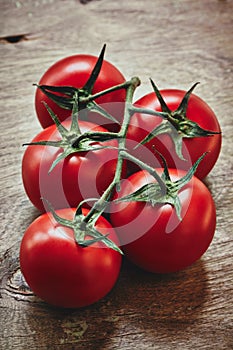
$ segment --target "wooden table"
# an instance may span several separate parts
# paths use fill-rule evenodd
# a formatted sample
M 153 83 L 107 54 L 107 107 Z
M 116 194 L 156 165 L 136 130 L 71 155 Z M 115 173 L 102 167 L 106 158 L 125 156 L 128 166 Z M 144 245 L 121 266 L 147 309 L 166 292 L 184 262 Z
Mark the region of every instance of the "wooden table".
M 0 35 L 1 59 L 1 121 L 0 125 L 1 145 L 1 233 L 0 258 L 1 263 L 0 334 L 0 348 L 4 350 L 43 349 L 183 349 L 232 349 L 232 303 L 233 299 L 232 286 L 232 215 L 233 211 L 232 170 L 232 123 L 233 97 L 232 60 L 233 56 L 232 23 L 233 1 L 215 0 L 132 0 L 126 1 L 104 0 L 94 1 L 56 0 L 0 0 L 1 29 Z M 118 282 L 109 295 L 99 302 L 87 308 L 69 311 L 52 308 L 32 295 L 24 286 L 20 273 L 18 257 L 20 241 L 26 228 L 39 213 L 31 204 L 25 195 L 21 179 L 21 161 L 24 150 L 22 144 L 32 139 L 41 129 L 34 110 L 34 88 L 31 83 L 36 83 L 47 68 L 58 59 L 76 53 L 98 54 L 103 43 L 107 44 L 106 58 L 117 66 L 127 78 L 138 75 L 142 82 L 136 93 L 135 99 L 152 90 L 148 78 L 152 77 L 160 88 L 175 87 L 187 90 L 196 80 L 201 82 L 195 92 L 212 107 L 218 117 L 223 131 L 223 141 L 221 155 L 216 165 L 206 180 L 216 203 L 218 220 L 215 237 L 210 247 L 202 259 L 189 268 L 181 272 L 164 276 L 145 273 L 125 261 Z

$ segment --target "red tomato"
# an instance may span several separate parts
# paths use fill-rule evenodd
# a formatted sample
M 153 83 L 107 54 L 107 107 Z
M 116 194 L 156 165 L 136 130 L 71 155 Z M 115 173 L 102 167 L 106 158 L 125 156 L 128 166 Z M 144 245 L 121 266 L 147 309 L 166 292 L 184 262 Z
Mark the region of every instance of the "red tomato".
M 75 242 L 73 230 L 57 223 L 50 213 L 45 213 L 37 218 L 27 229 L 22 240 L 20 250 L 20 264 L 22 272 L 28 284 L 34 293 L 39 297 L 50 304 L 61 307 L 70 308 L 82 307 L 93 303 L 104 297 L 113 287 L 118 277 L 121 265 L 121 254 L 100 242 L 84 248 L 79 245 Z M 95 227 L 100 233 L 105 235 L 109 233 L 109 238 L 117 244 L 117 239 L 114 230 L 107 220 L 100 216 Z M 73 219 L 75 209 L 66 208 L 56 212 L 58 215 L 69 220 Z M 86 215 L 88 210 L 84 209 L 82 214 Z
M 119 237 L 123 251 L 128 258 L 134 263 L 140 267 L 148 271 L 160 273 L 165 273 L 177 271 L 185 268 L 192 264 L 202 256 L 209 246 L 213 238 L 216 224 L 216 215 L 215 206 L 211 194 L 205 185 L 197 178 L 194 175 L 190 182 L 181 189 L 178 194 L 181 204 L 181 222 L 177 216 L 174 207 L 169 204 L 153 204 L 142 202 L 118 202 L 112 203 L 111 214 L 111 222 Z M 122 183 L 121 190 L 114 198 L 123 197 L 133 192 L 145 184 L 155 182 L 155 179 L 145 171 L 140 171 L 135 173 Z M 181 171 L 177 174 L 177 170 L 169 168 L 170 178 L 174 181 L 184 176 L 185 172 Z
M 94 151 L 73 153 L 60 161 L 49 174 L 49 170 L 54 160 L 62 153 L 63 148 L 45 145 L 29 145 L 24 154 L 22 162 L 22 177 L 25 190 L 29 198 L 36 208 L 42 211 L 46 210 L 46 205 L 41 198 L 45 198 L 56 209 L 68 207 L 76 207 L 82 199 L 93 198 L 98 198 L 112 181 L 114 177 L 118 153 L 116 149 L 102 149 Z M 44 141 L 56 141 L 62 139 L 55 124 L 41 131 L 31 142 Z M 82 133 L 90 130 L 103 131 L 107 130 L 90 122 L 80 121 L 80 128 Z M 116 140 L 100 143 L 105 146 L 117 146 Z M 62 125 L 69 129 L 70 125 L 70 121 L 65 121 Z
M 98 58 L 91 55 L 80 54 L 67 57 L 60 60 L 53 64 L 44 74 L 39 81 L 39 85 L 62 86 L 70 86 L 78 88 L 82 88 L 88 80 Z M 71 111 L 60 107 L 46 96 L 41 90 L 37 88 L 35 98 L 35 107 L 38 118 L 43 128 L 45 128 L 53 124 L 53 122 L 46 109 L 42 101 L 45 101 L 59 118 L 62 122 L 71 115 Z M 113 65 L 107 61 L 104 60 L 99 74 L 92 91 L 93 94 L 109 88 L 116 85 L 123 83 L 125 79 L 120 71 Z M 122 89 L 105 95 L 95 100 L 98 104 L 102 104 L 105 109 L 120 121 L 123 115 L 123 102 L 125 99 L 125 90 Z M 109 121 L 105 118 L 95 113 L 92 113 L 88 115 L 89 120 L 97 124 L 102 125 L 109 124 Z M 111 124 L 110 128 L 113 129 L 113 125 Z
M 217 134 L 205 137 L 185 138 L 182 142 L 182 154 L 186 160 L 182 160 L 177 156 L 172 139 L 168 134 L 161 134 L 142 146 L 137 147 L 139 148 L 133 153 L 142 160 L 154 167 L 158 167 L 158 161 L 155 149 L 165 157 L 169 168 L 173 168 L 182 169 L 188 171 L 190 168 L 204 152 L 209 152 L 196 171 L 195 175 L 201 179 L 207 176 L 213 167 L 217 160 L 220 152 L 221 144 L 221 134 Z M 186 118 L 199 124 L 200 127 L 209 131 L 220 132 L 220 126 L 214 113 L 208 105 L 200 98 L 194 94 L 191 94 L 188 103 Z M 153 129 L 161 124 L 163 118 L 144 114 L 135 113 L 132 117 L 128 131 L 127 138 L 137 143 L 143 140 Z M 185 91 L 172 89 L 162 90 L 160 92 L 167 105 L 171 111 L 175 111 L 181 102 L 185 94 Z M 161 111 L 161 106 L 154 92 L 146 95 L 139 99 L 135 104 L 136 107 L 143 107 L 157 111 Z M 129 148 L 133 147 L 129 143 Z M 145 152 L 145 148 L 150 151 Z

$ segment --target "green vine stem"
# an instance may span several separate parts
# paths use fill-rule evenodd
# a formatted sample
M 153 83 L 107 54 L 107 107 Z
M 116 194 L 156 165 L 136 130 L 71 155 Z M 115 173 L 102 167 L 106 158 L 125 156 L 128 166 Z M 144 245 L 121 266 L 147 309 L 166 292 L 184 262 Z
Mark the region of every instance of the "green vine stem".
M 93 206 L 87 215 L 82 219 L 86 223 L 90 223 L 93 225 L 106 208 L 116 186 L 120 183 L 123 164 L 124 159 L 121 152 L 125 149 L 126 139 L 126 135 L 131 116 L 129 105 L 131 106 L 134 93 L 135 89 L 140 85 L 140 81 L 138 77 L 133 77 L 127 85 L 126 92 L 126 99 L 124 115 L 123 121 L 120 130 L 118 134 L 119 141 L 118 142 L 118 157 L 115 174 L 113 181 L 110 184 L 99 199 L 95 202 Z
M 156 179 L 160 187 L 162 193 L 165 193 L 166 191 L 166 185 L 162 178 L 159 176 L 155 169 L 129 153 L 125 150 L 121 150 L 120 153 L 123 158 L 128 160 L 136 164 L 143 169 L 147 171 Z
M 161 112 L 149 109 L 148 108 L 138 107 L 134 105 L 133 104 L 130 108 L 130 112 L 133 114 L 135 113 L 151 115 L 155 116 L 160 117 L 163 119 L 167 119 L 167 113 L 165 112 Z
M 96 99 L 112 92 L 117 91 L 123 89 L 127 89 L 131 84 L 132 83 L 130 79 L 129 81 L 127 81 L 118 85 L 116 85 L 107 89 L 101 91 L 92 95 L 86 96 L 81 96 L 80 98 L 80 102 L 86 104 Z

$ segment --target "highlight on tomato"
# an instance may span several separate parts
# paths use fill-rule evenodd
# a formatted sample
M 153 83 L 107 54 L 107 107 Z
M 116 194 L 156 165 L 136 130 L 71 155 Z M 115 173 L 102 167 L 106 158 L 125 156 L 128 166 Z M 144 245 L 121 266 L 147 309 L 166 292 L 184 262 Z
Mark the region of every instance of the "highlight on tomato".
M 29 286 L 36 295 L 43 300 L 52 305 L 65 308 L 76 308 L 86 306 L 98 301 L 109 293 L 114 286 L 118 278 L 122 257 L 118 250 L 107 246 L 104 242 L 99 239 L 89 245 L 88 240 L 94 239 L 88 233 L 88 229 L 78 227 L 76 235 L 72 226 L 76 209 L 66 208 L 54 212 L 55 218 L 51 212 L 49 212 L 43 214 L 33 221 L 26 231 L 21 242 L 20 251 L 20 266 L 24 277 Z M 108 234 L 108 240 L 114 243 L 116 248 L 118 244 L 118 240 L 113 228 L 110 224 L 104 217 L 100 216 L 95 225 L 95 233 L 103 237 Z M 77 242 L 77 237 L 86 234 L 82 244 Z M 82 209 L 82 213 L 85 217 L 89 211 L 86 209 Z M 57 217 L 61 223 L 57 222 Z

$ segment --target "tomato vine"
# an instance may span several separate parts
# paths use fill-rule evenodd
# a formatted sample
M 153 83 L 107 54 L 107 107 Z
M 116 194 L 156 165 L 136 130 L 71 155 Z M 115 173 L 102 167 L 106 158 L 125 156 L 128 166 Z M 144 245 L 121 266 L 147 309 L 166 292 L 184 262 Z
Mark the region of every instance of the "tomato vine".
M 67 225 L 73 228 L 75 232 L 84 231 L 94 239 L 87 241 L 76 234 L 77 243 L 83 246 L 89 245 L 99 240 L 103 240 L 106 245 L 121 252 L 119 248 L 111 242 L 105 237 L 98 235 L 94 227 L 96 221 L 103 213 L 111 200 L 114 190 L 120 185 L 122 169 L 124 159 L 129 160 L 140 166 L 142 169 L 147 170 L 155 179 L 158 185 L 146 186 L 127 197 L 120 200 L 125 201 L 140 201 L 165 204 L 168 203 L 176 208 L 177 216 L 181 219 L 180 212 L 181 209 L 177 194 L 180 188 L 184 186 L 191 178 L 205 154 L 202 155 L 190 169 L 187 175 L 178 181 L 172 183 L 169 176 L 166 160 L 161 156 L 164 166 L 164 172 L 163 176 L 159 176 L 154 168 L 130 154 L 126 148 L 126 138 L 131 116 L 137 112 L 164 118 L 164 128 L 159 127 L 151 132 L 140 144 L 146 143 L 153 137 L 162 132 L 170 132 L 173 136 L 172 128 L 174 125 L 177 130 L 184 129 L 183 124 L 190 126 L 190 134 L 181 132 L 180 140 L 184 137 L 190 137 L 209 136 L 216 133 L 201 128 L 195 123 L 193 123 L 186 118 L 186 112 L 189 96 L 197 84 L 194 84 L 192 88 L 186 93 L 178 109 L 174 112 L 170 111 L 152 80 L 151 81 L 154 91 L 160 102 L 162 107 L 162 112 L 158 112 L 143 108 L 138 108 L 133 105 L 133 98 L 135 90 L 140 84 L 140 78 L 134 77 L 130 80 L 93 95 L 91 91 L 100 71 L 103 60 L 104 47 L 94 68 L 91 76 L 85 86 L 81 89 L 66 87 L 41 86 L 37 85 L 46 95 L 63 108 L 72 108 L 72 121 L 70 131 L 65 128 L 47 104 L 46 106 L 47 110 L 57 127 L 62 137 L 61 141 L 41 141 L 29 143 L 24 145 L 48 145 L 56 147 L 62 147 L 64 150 L 56 159 L 51 166 L 50 171 L 63 159 L 73 153 L 85 151 L 95 151 L 102 148 L 106 148 L 109 146 L 92 146 L 93 142 L 103 142 L 107 140 L 116 139 L 118 142 L 118 157 L 115 174 L 114 178 L 102 195 L 94 204 L 86 216 L 82 216 L 80 207 L 85 201 L 78 206 L 75 217 L 74 222 L 66 222 L 58 217 L 50 204 L 48 204 L 51 211 L 60 224 Z M 79 118 L 79 111 L 85 107 L 89 110 L 94 110 L 102 113 L 105 117 L 114 121 L 109 115 L 104 113 L 102 108 L 97 106 L 93 101 L 99 97 L 120 89 L 125 89 L 126 93 L 125 108 L 123 120 L 119 132 L 95 132 L 89 131 L 84 134 L 81 133 L 78 122 Z M 181 157 L 181 149 L 177 138 L 175 142 L 177 154 Z M 63 94 L 63 96 L 59 96 L 53 93 L 58 92 Z
M 116 261 L 117 267 L 108 287 L 87 301 L 83 300 L 79 303 L 73 302 L 71 304 L 57 300 L 56 305 L 86 305 L 103 296 L 116 280 L 120 265 L 120 256 L 125 253 L 133 262 L 150 271 L 157 272 L 169 272 L 184 268 L 200 257 L 209 246 L 215 230 L 215 208 L 209 192 L 202 182 L 194 176 L 204 160 L 209 156 L 210 151 L 205 149 L 192 162 L 187 170 L 177 175 L 175 172 L 183 169 L 171 169 L 167 157 L 161 152 L 156 139 L 162 135 L 169 136 L 175 155 L 182 161 L 189 163 L 183 153 L 183 143 L 187 140 L 218 137 L 216 152 L 208 171 L 212 168 L 217 158 L 220 147 L 221 129 L 217 128 L 210 130 L 188 117 L 188 111 L 196 83 L 184 94 L 179 91 L 176 107 L 172 108 L 151 78 L 150 81 L 154 92 L 138 104 L 133 101 L 136 90 L 141 83 L 139 77 L 133 77 L 126 81 L 117 69 L 109 65 L 111 71 L 117 73 L 116 84 L 108 84 L 94 90 L 105 63 L 104 57 L 106 45 L 104 45 L 97 59 L 91 58 L 93 65 L 91 73 L 86 74 L 87 80 L 74 86 L 68 85 L 52 85 L 41 83 L 35 85 L 37 89 L 37 99 L 41 98 L 40 92 L 47 99 L 42 103 L 51 121 L 44 120 L 42 124 L 47 125 L 53 123 L 40 136 L 25 144 L 28 148 L 39 147 L 52 147 L 59 151 L 48 158 L 45 168 L 49 176 L 55 174 L 50 183 L 56 193 L 56 170 L 68 163 L 76 154 L 81 157 L 75 160 L 79 165 L 88 153 L 94 155 L 100 151 L 113 152 L 114 161 L 108 174 L 108 179 L 97 196 L 83 198 L 80 194 L 76 208 L 72 207 L 71 212 L 59 208 L 66 217 L 61 216 L 46 196 L 46 192 L 41 196 L 53 218 L 69 235 L 71 230 L 80 253 L 93 247 L 106 248 L 112 262 Z M 120 103 L 124 106 L 122 118 L 100 103 L 101 99 L 121 91 Z M 25 185 L 30 176 L 30 186 L 25 186 L 26 192 L 30 192 L 29 188 L 38 187 L 36 196 L 40 196 L 40 173 L 36 177 L 24 168 L 23 175 Z M 25 272 L 33 279 L 33 271 L 27 266 L 27 258 L 31 256 L 26 237 L 23 242 L 22 255 L 26 252 L 21 260 Z M 160 169 L 146 160 L 143 154 L 137 153 L 144 146 L 151 147 L 150 152 L 159 159 L 161 165 Z M 200 229 L 200 245 L 196 236 L 194 214 L 197 210 L 195 201 L 198 201 L 198 189 L 200 190 L 201 210 L 199 221 Z M 87 125 L 88 114 L 93 112 L 97 116 L 103 117 L 109 128 L 96 124 Z M 136 220 L 138 213 L 142 211 L 145 204 L 145 216 L 149 226 L 143 231 L 142 222 Z M 127 176 L 126 182 L 124 169 L 130 162 L 141 170 Z M 179 258 L 184 246 L 189 250 L 192 245 L 192 239 L 195 247 L 193 254 L 185 253 L 185 259 Z M 51 101 L 65 113 L 58 114 L 47 101 Z M 135 142 L 132 148 L 128 147 L 129 136 L 135 136 Z M 73 179 L 69 179 L 72 184 L 68 190 L 76 194 L 73 184 L 80 185 Z M 53 288 L 51 288 L 47 299 L 45 290 L 41 295 L 50 302 Z M 102 267 L 105 272 L 107 268 L 102 249 Z M 57 230 L 56 225 L 50 223 L 48 227 L 53 233 Z M 109 209 L 110 223 L 106 223 L 104 217 Z M 140 134 L 144 122 L 151 126 Z M 31 162 L 32 157 L 30 153 L 22 163 Z M 170 225 L 169 232 L 174 232 L 173 238 L 167 235 L 167 225 Z M 43 158 L 37 163 L 37 173 L 42 166 Z M 39 222 L 45 223 L 49 218 L 45 214 Z M 37 208 L 44 210 L 43 206 L 38 205 L 38 197 L 35 201 Z M 116 229 L 119 239 L 112 233 L 112 229 Z M 36 289 L 40 295 L 40 288 L 35 280 Z M 57 130 L 54 139 L 50 138 L 54 133 L 54 126 Z M 97 161 L 103 162 L 106 152 Z M 117 213 L 111 212 L 113 206 L 118 209 Z M 88 168 L 91 172 L 93 164 L 91 160 Z M 98 166 L 93 172 L 94 176 L 98 173 Z M 68 110 L 70 119 L 68 123 L 66 119 Z M 117 228 L 118 220 L 124 224 Z M 134 232 L 139 232 L 139 237 L 134 236 Z M 149 255 L 145 257 L 145 246 Z M 107 276 L 111 276 L 111 271 L 107 270 Z M 73 174 L 69 168 L 67 175 Z M 179 254 L 178 259 L 175 253 L 176 249 Z M 186 228 L 191 223 L 192 228 Z M 128 234 L 131 239 L 125 239 Z M 37 245 L 36 239 L 32 244 Z M 43 245 L 39 247 L 40 253 Z M 36 109 L 41 112 L 41 107 Z M 27 236 L 32 234 L 28 231 Z M 34 186 L 35 181 L 39 182 Z M 79 285 L 75 290 L 79 290 Z

